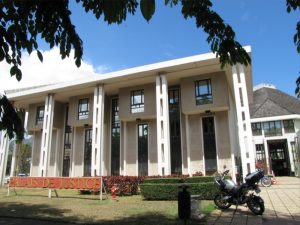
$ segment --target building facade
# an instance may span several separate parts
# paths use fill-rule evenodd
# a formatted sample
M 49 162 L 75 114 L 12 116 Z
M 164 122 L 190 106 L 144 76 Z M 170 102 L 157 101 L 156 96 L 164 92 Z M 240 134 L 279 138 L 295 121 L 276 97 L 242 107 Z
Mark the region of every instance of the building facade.
M 300 125 L 300 101 L 297 99 L 284 93 L 269 85 L 270 86 L 262 86 L 258 89 L 254 91 L 254 95 L 253 102 L 250 106 L 252 132 L 255 151 L 256 151 L 256 160 L 257 166 L 262 166 L 269 174 L 273 173 L 277 176 L 289 176 L 294 175 L 299 176 L 299 163 L 300 157 L 299 147 Z
M 17 108 L 24 108 L 28 113 L 27 129 L 33 138 L 31 169 L 30 176 L 69 176 L 132 175 L 136 176 L 155 175 L 186 174 L 192 175 L 197 172 L 201 172 L 205 175 L 228 168 L 234 177 L 241 169 L 244 174 L 255 169 L 254 162 L 254 156 L 251 135 L 250 117 L 248 103 L 252 101 L 252 75 L 251 66 L 245 68 L 240 65 L 231 66 L 221 69 L 219 60 L 211 53 L 143 66 L 98 76 L 83 80 L 28 89 L 6 94 Z M 245 48 L 251 54 L 250 47 Z

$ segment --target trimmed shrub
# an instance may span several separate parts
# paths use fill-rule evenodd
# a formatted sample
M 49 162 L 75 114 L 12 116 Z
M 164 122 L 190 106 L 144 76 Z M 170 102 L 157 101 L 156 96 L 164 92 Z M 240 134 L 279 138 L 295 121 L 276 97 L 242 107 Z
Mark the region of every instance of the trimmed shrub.
M 177 199 L 178 196 L 179 184 L 141 184 L 140 187 L 141 194 L 145 199 L 150 200 L 173 200 Z
M 186 178 L 185 183 L 201 183 L 214 182 L 214 177 L 210 176 L 196 176 L 194 177 L 190 177 Z
M 144 198 L 148 200 L 177 200 L 178 196 L 178 193 L 180 184 L 152 184 L 148 183 L 150 184 L 141 184 L 140 187 L 141 193 Z M 216 194 L 217 188 L 213 182 L 203 182 L 201 183 L 191 183 L 187 184 L 188 188 L 187 190 L 189 191 L 191 195 L 200 195 L 200 199 L 210 200 L 213 199 L 215 192 Z
M 214 182 L 214 177 L 210 176 L 204 176 L 206 177 L 200 176 L 188 177 L 184 176 L 182 177 L 172 178 L 166 177 L 168 178 L 163 177 L 153 178 L 146 178 L 145 176 L 145 180 L 141 183 L 146 184 L 163 184 L 182 183 L 201 183 L 210 182 Z
M 173 184 L 184 183 L 184 178 L 147 178 L 141 183 L 146 184 Z

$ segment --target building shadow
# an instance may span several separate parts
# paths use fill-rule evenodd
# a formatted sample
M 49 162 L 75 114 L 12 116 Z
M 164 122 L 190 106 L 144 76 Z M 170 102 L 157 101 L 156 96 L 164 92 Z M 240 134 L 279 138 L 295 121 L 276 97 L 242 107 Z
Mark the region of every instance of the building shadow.
M 176 225 L 185 224 L 184 221 L 177 219 L 179 218 L 168 217 L 160 213 L 155 213 L 149 212 L 132 216 L 117 218 L 112 217 L 111 219 L 97 219 L 82 215 L 77 215 L 67 216 L 68 212 L 71 212 L 71 210 L 65 209 L 58 209 L 50 206 L 46 204 L 37 204 L 31 205 L 19 203 L 2 203 L 0 210 L 0 225 L 4 224 L 9 225 L 40 225 L 66 225 L 77 224 L 92 225 L 96 224 L 107 225 L 115 225 L 119 224 L 126 225 L 157 225 L 161 224 L 168 225 Z M 206 224 L 205 220 L 191 220 L 187 224 L 192 225 L 196 225 Z

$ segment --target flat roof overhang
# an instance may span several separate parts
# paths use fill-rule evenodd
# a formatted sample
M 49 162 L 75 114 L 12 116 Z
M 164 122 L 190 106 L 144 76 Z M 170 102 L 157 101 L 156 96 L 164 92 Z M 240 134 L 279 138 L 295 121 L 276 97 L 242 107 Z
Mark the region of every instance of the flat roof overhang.
M 119 89 L 125 87 L 136 86 L 148 83 L 153 83 L 158 74 L 164 74 L 167 78 L 170 86 L 177 83 L 181 78 L 191 76 L 223 71 L 227 74 L 231 74 L 231 67 L 228 66 L 222 70 L 221 68 L 219 60 L 213 53 L 208 53 L 199 55 L 146 65 L 109 73 L 96 75 L 97 76 L 62 83 L 30 88 L 22 90 L 8 91 L 7 96 L 14 104 L 18 108 L 27 108 L 29 104 L 44 102 L 46 94 L 55 94 L 55 100 L 63 102 L 68 102 L 69 97 L 87 94 L 92 94 L 96 85 L 104 85 L 105 93 L 109 95 L 117 94 Z M 249 66 L 245 69 L 245 73 L 251 76 L 247 76 L 247 82 L 251 81 L 251 88 L 252 86 L 252 77 L 251 66 Z M 248 45 L 245 49 L 251 55 L 251 49 Z

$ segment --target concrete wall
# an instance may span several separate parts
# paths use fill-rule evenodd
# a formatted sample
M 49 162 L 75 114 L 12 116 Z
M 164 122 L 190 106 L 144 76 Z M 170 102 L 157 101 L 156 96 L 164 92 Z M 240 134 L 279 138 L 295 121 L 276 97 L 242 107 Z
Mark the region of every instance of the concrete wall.
M 35 133 L 34 131 L 33 138 L 32 155 L 31 167 L 30 176 L 38 176 L 40 156 L 41 143 L 42 137 L 42 132 L 40 131 L 36 131 Z
M 151 84 L 143 85 L 135 87 L 125 88 L 120 89 L 119 92 L 119 100 L 120 114 L 120 118 L 121 120 L 130 121 L 135 120 L 138 118 L 143 119 L 156 118 L 156 99 L 155 84 L 153 83 Z M 144 91 L 144 112 L 136 113 L 131 113 L 131 91 L 140 90 L 143 89 Z
M 138 154 L 137 156 L 138 148 L 137 150 L 138 146 L 137 128 L 138 124 L 148 124 L 148 169 L 149 175 L 157 175 L 158 173 L 157 156 L 157 141 L 156 135 L 157 137 L 156 126 L 156 120 L 144 120 L 146 121 L 141 121 L 137 122 L 135 121 L 126 123 L 126 130 L 125 130 L 127 138 L 126 142 L 126 146 L 122 146 L 127 148 L 126 149 L 126 173 L 127 175 L 131 175 L 133 176 L 138 175 Z M 124 148 L 123 151 L 124 153 Z
M 93 121 L 93 103 L 94 99 L 93 94 L 89 94 L 91 95 L 86 95 L 78 96 L 70 98 L 69 105 L 69 113 L 68 124 L 73 127 L 78 127 L 86 125 L 84 124 L 92 125 Z M 89 98 L 89 114 L 87 119 L 84 119 L 78 120 L 78 111 L 79 99 Z
M 42 129 L 43 127 L 43 123 L 36 124 L 37 107 L 38 108 L 39 106 L 43 106 L 46 104 L 43 102 L 35 104 L 30 104 L 29 106 L 28 113 L 28 117 L 27 128 L 28 132 L 38 131 Z
M 75 177 L 82 176 L 83 176 L 83 165 L 84 147 L 84 134 L 85 128 L 81 127 L 76 127 L 74 132 L 74 129 L 73 131 L 73 135 L 75 135 L 74 145 L 73 145 L 72 149 L 73 153 L 72 151 L 71 166 L 72 164 L 72 160 L 74 167 L 71 169 L 73 170 L 71 174 Z
M 189 114 L 193 113 L 197 113 L 204 112 L 207 110 L 221 110 L 228 109 L 229 105 L 228 93 L 226 76 L 222 71 L 218 73 L 214 73 L 191 77 L 182 79 L 181 82 L 181 89 L 182 107 L 182 111 Z M 206 79 L 211 79 L 211 83 L 213 99 L 213 104 L 196 105 L 195 92 L 195 81 L 202 80 Z
M 204 155 L 203 130 L 202 132 L 202 118 L 208 115 L 206 114 L 198 114 L 196 115 L 190 115 L 186 118 L 188 118 L 188 123 L 189 135 L 188 139 L 190 147 L 191 173 L 194 173 L 200 171 L 204 173 L 205 171 L 203 159 Z M 219 112 L 209 115 L 214 117 L 215 123 L 215 133 L 216 143 L 217 159 L 218 171 L 224 171 L 223 167 L 224 165 L 231 170 L 232 165 L 231 160 L 231 152 L 230 147 L 229 130 L 228 117 L 227 110 L 223 112 Z M 183 161 L 186 161 L 186 157 L 187 153 L 184 152 Z M 188 172 L 184 165 L 184 169 L 183 173 L 187 174 Z M 185 162 L 182 164 L 185 165 Z
M 53 122 L 53 128 L 62 129 L 64 127 L 65 113 L 65 104 L 57 101 L 55 101 L 54 113 Z
M 157 127 L 156 120 L 149 120 L 148 123 L 149 127 L 148 138 L 148 151 L 149 171 L 149 175 L 157 175 L 158 173 L 158 167 L 157 148 Z
M 41 106 L 43 106 L 46 104 L 43 102 L 35 104 L 33 104 L 29 105 L 28 116 L 27 129 L 29 132 L 38 131 L 42 129 L 43 129 L 43 123 L 36 124 L 37 108 Z M 53 128 L 59 128 L 59 129 L 63 126 L 64 116 L 64 104 L 57 101 L 55 101 L 54 111 L 53 122 Z
M 189 135 L 190 150 L 191 168 L 191 172 L 194 173 L 199 171 L 204 172 L 205 170 L 203 166 L 203 143 L 202 124 L 200 115 L 189 115 L 188 118 L 188 126 L 190 137 Z
M 187 149 L 186 126 L 186 116 L 183 114 L 181 114 L 181 143 L 182 161 L 182 173 L 184 174 L 188 174 L 188 164 L 187 153 Z
M 232 172 L 232 167 L 230 143 L 229 127 L 228 118 L 228 113 L 226 112 L 217 112 L 219 113 L 215 113 L 216 142 L 217 151 L 218 163 L 218 171 L 224 171 L 224 166 Z
M 51 151 L 50 151 L 48 156 L 49 158 L 49 160 L 47 176 L 51 176 L 49 177 L 55 176 L 55 172 L 56 156 L 57 145 L 60 142 L 58 136 L 57 138 L 57 134 L 60 133 L 56 130 L 53 130 L 52 135 L 51 147 Z
M 126 130 L 125 130 L 127 138 L 126 143 L 126 147 L 125 145 L 126 151 L 126 156 L 125 154 L 126 160 L 126 174 L 129 175 L 136 176 L 137 174 L 137 131 L 136 122 L 127 122 L 126 126 Z

